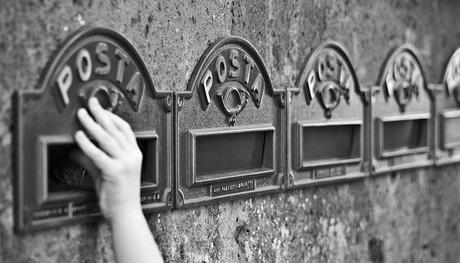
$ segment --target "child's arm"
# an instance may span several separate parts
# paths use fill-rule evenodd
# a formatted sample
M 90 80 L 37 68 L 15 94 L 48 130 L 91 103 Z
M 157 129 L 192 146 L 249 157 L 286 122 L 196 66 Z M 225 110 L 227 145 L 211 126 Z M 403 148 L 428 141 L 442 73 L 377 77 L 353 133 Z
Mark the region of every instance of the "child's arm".
M 93 117 L 91 117 L 85 109 L 78 110 L 78 117 L 88 136 L 94 138 L 99 147 L 92 143 L 83 131 L 76 132 L 75 139 L 85 156 L 78 156 L 79 160 L 93 177 L 95 182 L 100 206 L 102 213 L 109 223 L 112 230 L 115 255 L 117 262 L 163 262 L 161 255 L 155 242 L 142 212 L 140 202 L 140 178 L 142 159 L 142 154 L 139 149 L 134 135 L 128 123 L 116 115 L 102 108 L 96 98 L 92 98 L 89 102 L 89 109 Z

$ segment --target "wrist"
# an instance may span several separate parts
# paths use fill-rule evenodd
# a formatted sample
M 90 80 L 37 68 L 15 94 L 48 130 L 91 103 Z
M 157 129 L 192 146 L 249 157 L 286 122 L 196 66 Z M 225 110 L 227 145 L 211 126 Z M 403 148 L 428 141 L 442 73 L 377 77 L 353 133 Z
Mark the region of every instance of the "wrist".
M 139 205 L 126 207 L 120 207 L 116 209 L 113 209 L 109 214 L 105 215 L 106 219 L 108 220 L 111 225 L 120 223 L 129 222 L 134 220 L 143 219 L 144 217 L 143 213 L 142 212 L 142 208 L 139 203 Z

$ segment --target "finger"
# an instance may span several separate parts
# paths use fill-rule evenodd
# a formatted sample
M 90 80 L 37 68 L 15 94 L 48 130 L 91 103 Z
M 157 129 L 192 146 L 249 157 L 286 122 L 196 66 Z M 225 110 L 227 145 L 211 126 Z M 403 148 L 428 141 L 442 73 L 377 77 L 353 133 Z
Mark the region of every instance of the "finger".
M 110 112 L 108 114 L 111 118 L 114 124 L 124 135 L 130 143 L 137 143 L 136 140 L 134 133 L 131 128 L 131 127 L 127 122 L 117 115 Z
M 95 97 L 89 99 L 89 108 L 92 114 L 96 121 L 101 127 L 105 129 L 106 132 L 113 136 L 123 149 L 126 144 L 127 140 L 123 133 L 116 127 L 112 119 L 109 115 L 110 112 L 102 108 L 99 102 Z
M 75 139 L 80 148 L 85 155 L 89 157 L 89 158 L 97 168 L 101 169 L 110 165 L 111 165 L 111 160 L 109 156 L 97 147 L 91 142 L 83 131 L 77 131 L 75 134 Z
M 87 131 L 89 135 L 95 139 L 99 144 L 102 149 L 107 153 L 112 156 L 119 156 L 122 152 L 121 148 L 117 141 L 109 134 L 97 123 L 93 119 L 84 108 L 78 110 L 78 116 L 80 121 Z

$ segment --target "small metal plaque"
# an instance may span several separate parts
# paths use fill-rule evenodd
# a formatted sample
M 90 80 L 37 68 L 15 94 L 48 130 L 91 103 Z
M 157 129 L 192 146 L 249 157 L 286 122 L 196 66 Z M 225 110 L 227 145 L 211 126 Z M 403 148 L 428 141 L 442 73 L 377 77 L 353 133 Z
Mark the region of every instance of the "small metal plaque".
M 318 169 L 314 170 L 313 178 L 316 179 L 326 178 L 331 177 L 335 177 L 339 176 L 346 175 L 346 166 L 337 166 L 335 167 L 326 168 L 322 169 Z
M 98 214 L 100 211 L 99 204 L 97 200 L 92 201 L 88 202 L 84 202 L 76 203 L 71 205 L 71 211 L 73 216 L 85 215 Z
M 17 230 L 24 231 L 59 225 L 68 222 L 83 221 L 97 217 L 99 210 L 91 176 L 72 159 L 72 153 L 79 150 L 73 139 L 74 132 L 82 128 L 76 119 L 76 111 L 81 107 L 86 107 L 89 98 L 94 97 L 107 109 L 115 113 L 127 121 L 135 132 L 138 144 L 143 153 L 142 181 L 141 198 L 149 211 L 156 211 L 166 209 L 172 205 L 171 188 L 171 177 L 172 135 L 172 92 L 157 92 L 140 56 L 128 40 L 114 31 L 104 28 L 91 28 L 85 27 L 69 38 L 54 55 L 43 72 L 37 89 L 26 91 L 18 91 L 15 98 L 15 221 Z M 153 200 L 151 191 L 156 192 Z
M 363 115 L 366 98 L 358 83 L 354 70 L 345 49 L 338 42 L 328 41 L 317 47 L 308 57 L 298 77 L 295 87 L 289 89 L 290 98 L 287 108 L 289 121 L 287 129 L 289 162 L 288 169 L 291 180 L 287 180 L 288 187 L 295 188 L 309 185 L 350 179 L 364 176 L 364 172 L 361 168 L 364 154 L 363 149 Z
M 32 217 L 34 221 L 46 220 L 49 219 L 67 217 L 69 216 L 69 206 L 67 205 L 61 205 L 57 206 L 48 206 L 37 209 L 32 213 Z
M 249 191 L 251 191 L 255 189 L 255 181 L 253 180 L 243 180 L 245 181 L 226 183 L 216 184 L 212 184 L 210 187 L 211 196 L 215 197 L 216 196 L 220 196 L 238 193 Z
M 373 125 L 371 134 L 373 146 L 372 159 L 373 173 L 375 174 L 431 165 L 433 163 L 432 156 L 434 135 L 432 130 L 433 124 L 433 119 L 431 115 L 432 92 L 427 85 L 423 63 L 416 49 L 410 45 L 404 45 L 392 51 L 383 66 L 376 87 L 373 87 L 373 98 L 371 106 L 371 117 Z
M 141 204 L 144 205 L 150 204 L 161 203 L 162 201 L 162 196 L 159 191 L 155 190 L 146 189 L 142 189 L 141 192 Z
M 284 165 L 282 128 L 284 121 L 284 90 L 278 90 L 273 88 L 261 57 L 254 47 L 246 40 L 238 37 L 230 37 L 217 40 L 205 51 L 195 68 L 185 92 L 178 92 L 175 98 L 176 142 L 176 174 L 177 190 L 176 203 L 179 208 L 202 203 L 271 191 L 277 191 L 281 188 L 279 177 Z

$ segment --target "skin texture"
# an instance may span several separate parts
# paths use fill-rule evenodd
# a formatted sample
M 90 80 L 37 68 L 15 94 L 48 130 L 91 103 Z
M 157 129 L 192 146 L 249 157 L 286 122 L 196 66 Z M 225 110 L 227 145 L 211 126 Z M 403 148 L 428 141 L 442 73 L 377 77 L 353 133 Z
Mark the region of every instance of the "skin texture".
M 142 154 L 138 147 L 134 134 L 129 124 L 118 116 L 102 108 L 96 98 L 90 98 L 89 105 L 90 115 L 86 109 L 78 109 L 78 118 L 85 130 L 75 132 L 75 139 L 83 153 L 76 154 L 76 158 L 87 170 L 93 177 L 99 199 L 99 204 L 103 215 L 107 219 L 112 230 L 113 242 L 116 260 L 120 263 L 129 262 L 164 262 L 145 219 L 142 213 L 140 202 L 140 178 L 142 159 Z M 99 147 L 87 138 L 92 137 Z

